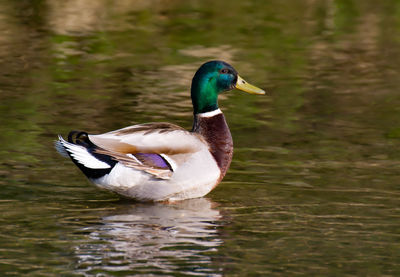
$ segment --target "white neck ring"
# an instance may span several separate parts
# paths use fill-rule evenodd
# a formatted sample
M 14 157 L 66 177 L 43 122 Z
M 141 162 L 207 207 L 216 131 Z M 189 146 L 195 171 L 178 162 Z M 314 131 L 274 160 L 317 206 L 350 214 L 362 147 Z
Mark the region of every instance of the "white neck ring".
M 213 111 L 203 113 L 199 113 L 198 116 L 200 117 L 207 118 L 212 117 L 219 114 L 222 114 L 222 112 L 219 108 Z

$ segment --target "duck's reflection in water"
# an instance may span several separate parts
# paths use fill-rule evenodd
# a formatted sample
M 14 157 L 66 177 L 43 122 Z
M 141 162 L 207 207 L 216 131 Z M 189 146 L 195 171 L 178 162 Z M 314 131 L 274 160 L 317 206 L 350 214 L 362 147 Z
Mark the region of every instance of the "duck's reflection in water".
M 122 272 L 129 274 L 172 274 L 180 272 L 180 274 L 218 276 L 221 272 L 212 265 L 212 256 L 223 242 L 218 233 L 218 228 L 221 224 L 221 216 L 218 210 L 214 208 L 215 204 L 207 199 L 201 198 L 178 202 L 173 204 L 156 203 L 152 204 L 136 204 L 124 205 L 112 214 L 102 218 L 101 224 L 84 228 L 89 235 L 89 239 L 77 247 L 75 252 L 78 257 L 77 271 L 86 275 L 92 275 Z

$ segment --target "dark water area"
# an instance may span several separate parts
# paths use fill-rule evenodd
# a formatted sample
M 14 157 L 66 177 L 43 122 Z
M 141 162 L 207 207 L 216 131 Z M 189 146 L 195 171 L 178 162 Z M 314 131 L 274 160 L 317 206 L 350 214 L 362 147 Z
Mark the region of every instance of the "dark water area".
M 400 276 L 400 1 L 311 0 L 297 1 L 185 1 L 173 0 L 137 1 L 131 0 L 115 1 L 2 0 L 0 6 L 0 276 L 367 276 Z M 192 109 L 189 94 L 191 78 L 200 64 L 211 59 L 220 59 L 231 63 L 246 80 L 268 91 L 268 96 L 253 96 L 235 90 L 221 96 L 220 104 L 231 129 L 235 146 L 233 162 L 223 182 L 206 197 L 174 203 L 139 203 L 123 200 L 90 184 L 72 163 L 57 154 L 52 145 L 56 137 L 71 130 L 85 130 L 91 133 L 100 133 L 139 123 L 158 121 L 167 121 L 191 129 Z

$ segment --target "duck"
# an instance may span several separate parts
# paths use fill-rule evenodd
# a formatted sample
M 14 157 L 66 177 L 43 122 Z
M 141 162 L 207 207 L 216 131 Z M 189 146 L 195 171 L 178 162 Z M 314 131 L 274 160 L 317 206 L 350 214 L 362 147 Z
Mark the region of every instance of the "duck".
M 124 198 L 133 199 L 137 201 L 162 201 L 173 202 L 193 198 L 203 197 L 216 187 L 223 179 L 231 163 L 233 154 L 233 142 L 230 130 L 223 114 L 218 105 L 218 97 L 221 93 L 235 89 L 241 90 L 248 93 L 262 95 L 265 91 L 245 81 L 230 64 L 223 61 L 213 60 L 202 64 L 193 77 L 191 87 L 191 97 L 193 108 L 193 125 L 190 131 L 173 124 L 164 122 L 145 123 L 131 126 L 101 134 L 89 134 L 83 131 L 70 131 L 66 141 L 60 134 L 55 142 L 55 148 L 62 155 L 69 158 L 83 173 L 90 181 L 100 188 L 114 192 Z

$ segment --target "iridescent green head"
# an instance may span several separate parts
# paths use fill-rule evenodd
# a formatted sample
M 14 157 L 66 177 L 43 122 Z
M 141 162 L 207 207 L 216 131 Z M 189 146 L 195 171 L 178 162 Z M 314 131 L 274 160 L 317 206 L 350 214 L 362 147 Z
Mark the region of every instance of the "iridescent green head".
M 195 114 L 209 112 L 218 109 L 218 95 L 223 92 L 231 90 L 235 88 L 254 94 L 266 94 L 263 90 L 249 84 L 241 78 L 233 67 L 227 63 L 222 61 L 210 61 L 203 64 L 197 71 L 194 76 L 192 81 L 191 94 L 194 112 Z

